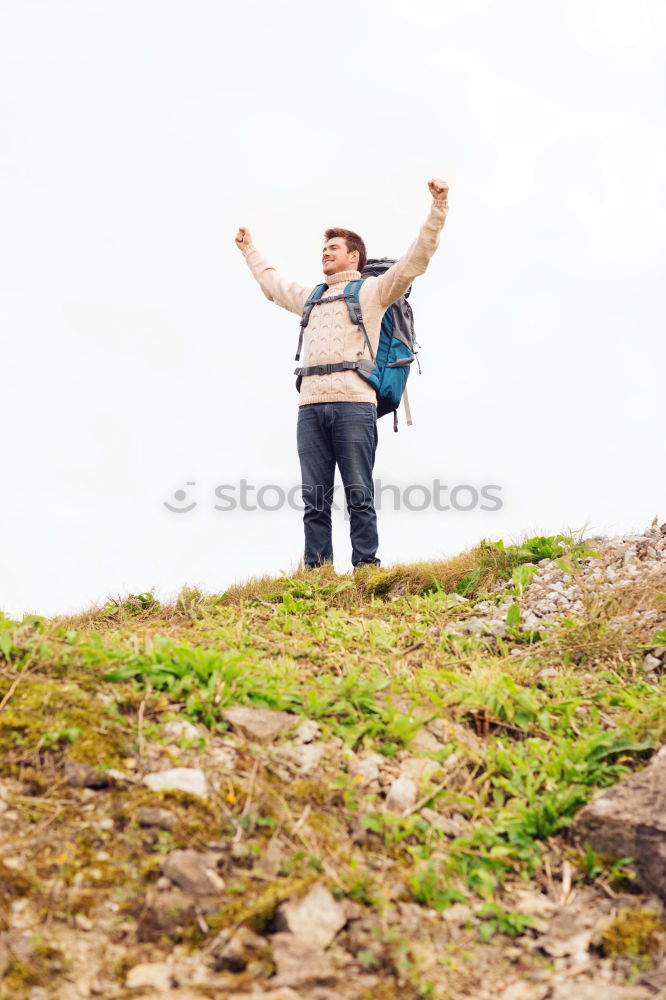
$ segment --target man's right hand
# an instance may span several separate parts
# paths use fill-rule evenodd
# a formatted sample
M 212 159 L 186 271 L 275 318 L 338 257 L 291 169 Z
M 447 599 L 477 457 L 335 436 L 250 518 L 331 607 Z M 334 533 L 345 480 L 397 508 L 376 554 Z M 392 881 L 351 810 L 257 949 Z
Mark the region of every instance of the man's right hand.
M 240 227 L 237 234 L 235 241 L 239 249 L 243 250 L 250 246 L 251 242 L 251 235 L 249 230 L 245 227 Z

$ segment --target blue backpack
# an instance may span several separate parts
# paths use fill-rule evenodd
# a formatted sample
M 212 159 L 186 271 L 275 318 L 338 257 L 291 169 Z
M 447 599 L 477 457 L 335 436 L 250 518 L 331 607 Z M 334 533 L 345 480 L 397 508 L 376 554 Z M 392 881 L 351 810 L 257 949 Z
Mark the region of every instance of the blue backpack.
M 295 369 L 296 387 L 299 392 L 303 375 L 322 375 L 345 370 L 354 370 L 376 390 L 378 418 L 390 412 L 394 417 L 394 431 L 398 431 L 397 410 L 403 396 L 408 424 L 412 423 L 406 387 L 410 366 L 416 358 L 416 344 L 412 311 L 407 299 L 411 291 L 411 287 L 387 309 L 382 318 L 377 353 L 374 354 L 363 322 L 359 298 L 360 287 L 367 276 L 376 276 L 386 271 L 396 261 L 386 258 L 368 260 L 363 270 L 361 279 L 349 282 L 341 295 L 326 298 L 328 302 L 342 299 L 346 301 L 352 323 L 358 326 L 364 336 L 371 360 L 362 359 Z M 300 359 L 304 333 L 313 308 L 320 303 L 329 285 L 319 283 L 311 292 L 306 301 L 302 315 L 296 360 Z

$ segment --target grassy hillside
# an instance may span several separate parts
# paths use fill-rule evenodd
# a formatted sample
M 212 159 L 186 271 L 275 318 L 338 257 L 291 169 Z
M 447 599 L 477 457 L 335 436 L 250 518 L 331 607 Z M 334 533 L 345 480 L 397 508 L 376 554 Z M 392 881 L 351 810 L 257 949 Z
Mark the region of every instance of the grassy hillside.
M 590 573 L 603 553 L 577 538 L 525 539 L 520 545 L 485 542 L 451 560 L 337 576 L 330 568 L 252 582 L 215 596 L 185 588 L 173 605 L 161 606 L 150 593 L 119 597 L 77 616 L 49 620 L 31 614 L 19 622 L 0 617 L 0 921 L 0 997 L 138 996 L 142 979 L 133 967 L 168 963 L 173 997 L 227 997 L 262 988 L 271 996 L 382 998 L 506 996 L 510 1000 L 545 998 L 554 980 L 576 974 L 572 957 L 544 944 L 554 936 L 551 921 L 569 911 L 571 924 L 592 913 L 596 929 L 582 978 L 636 984 L 656 997 L 655 972 L 664 939 L 660 905 L 642 894 L 630 862 L 572 848 L 566 832 L 574 813 L 597 792 L 643 764 L 666 739 L 666 687 L 661 666 L 645 670 L 645 656 L 666 646 L 666 576 L 657 557 L 646 571 L 602 588 Z M 308 980 L 306 949 L 294 974 L 277 948 L 291 946 L 281 913 L 316 885 L 329 889 L 345 920 Z M 551 568 L 580 584 L 579 611 L 534 628 L 525 611 L 543 570 Z M 150 788 L 143 778 L 173 768 L 202 769 L 208 794 Z M 185 877 L 164 874 L 183 849 L 205 856 L 211 891 L 191 892 Z M 240 707 L 274 711 L 275 733 L 259 737 L 228 710 Z

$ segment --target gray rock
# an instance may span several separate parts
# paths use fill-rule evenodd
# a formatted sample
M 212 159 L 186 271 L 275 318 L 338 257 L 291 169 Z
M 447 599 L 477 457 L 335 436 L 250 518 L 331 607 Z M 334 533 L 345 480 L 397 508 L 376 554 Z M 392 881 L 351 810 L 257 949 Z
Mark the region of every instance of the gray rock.
M 600 981 L 585 980 L 578 976 L 572 980 L 554 984 L 553 989 L 549 996 L 549 1000 L 656 1000 L 652 991 L 640 986 L 625 986 L 613 984 L 604 980 Z
M 169 990 L 173 984 L 173 978 L 171 966 L 164 962 L 138 964 L 131 969 L 127 975 L 125 985 L 127 989 L 152 988 L 158 991 Z
M 203 896 L 216 894 L 224 890 L 224 882 L 214 869 L 214 859 L 204 854 L 191 850 L 177 850 L 167 856 L 163 864 L 163 874 L 184 891 L 196 896 Z
M 399 777 L 410 779 L 418 785 L 423 780 L 426 775 L 435 773 L 441 769 L 441 764 L 426 757 L 420 757 L 408 756 L 401 761 Z
M 277 933 L 271 936 L 271 945 L 276 968 L 276 975 L 271 981 L 271 985 L 278 987 L 289 987 L 299 989 L 321 985 L 334 985 L 339 977 L 328 954 L 318 947 L 313 947 L 294 935 L 287 933 Z
M 455 924 L 463 924 L 470 920 L 473 916 L 473 911 L 471 907 L 462 903 L 454 903 L 442 912 L 442 919 L 448 923 Z
M 573 840 L 580 845 L 589 844 L 595 851 L 621 857 L 634 857 L 639 879 L 646 889 L 655 892 L 666 902 L 666 747 L 663 747 L 643 770 L 624 779 L 587 805 L 575 816 L 571 831 Z
M 141 807 L 137 810 L 136 817 L 137 822 L 140 826 L 149 827 L 156 827 L 160 829 L 171 831 L 175 828 L 177 821 L 177 817 L 169 810 L 157 807 Z
M 165 934 L 172 936 L 180 934 L 187 923 L 193 918 L 197 901 L 195 897 L 175 887 L 166 890 L 158 886 L 148 888 L 138 923 L 138 936 L 140 941 L 158 940 Z
M 463 627 L 463 631 L 471 633 L 473 635 L 479 635 L 484 631 L 486 626 L 484 621 L 477 616 L 473 616 L 465 621 Z
M 324 754 L 324 743 L 307 743 L 293 747 L 290 757 L 304 774 L 310 773 L 318 767 Z
M 173 720 L 164 724 L 161 728 L 160 733 L 162 738 L 170 740 L 178 740 L 184 737 L 193 740 L 198 740 L 200 736 L 199 731 L 196 726 L 186 720 Z
M 298 993 L 289 987 L 285 986 L 256 994 L 249 994 L 246 992 L 241 993 L 225 994 L 225 1000 L 252 1000 L 253 996 L 256 996 L 256 1000 L 303 1000 L 301 993 Z
M 269 950 L 268 941 L 245 926 L 240 926 L 230 937 L 228 931 L 224 931 L 209 945 L 208 950 L 213 956 L 216 970 L 220 971 L 227 970 L 233 972 L 239 972 L 243 971 L 262 954 L 267 954 Z
M 283 903 L 277 910 L 277 928 L 281 931 L 289 931 L 302 944 L 309 948 L 322 949 L 326 948 L 346 922 L 345 911 L 323 884 L 317 882 L 304 897 Z
M 298 721 L 297 717 L 289 713 L 267 709 L 257 709 L 241 706 L 237 706 L 222 712 L 223 719 L 231 725 L 234 730 L 249 740 L 262 744 L 268 744 L 283 732 L 293 727 Z
M 460 837 L 465 831 L 465 824 L 447 816 L 442 815 L 432 808 L 425 807 L 420 811 L 420 815 L 433 827 L 452 837 Z
M 517 980 L 505 988 L 499 995 L 497 1000 L 543 1000 L 550 991 L 550 987 L 543 985 L 536 985 L 521 980 Z
M 64 773 L 65 781 L 70 787 L 99 789 L 109 787 L 113 782 L 112 777 L 106 772 L 96 769 L 85 763 L 71 760 L 66 760 L 64 766 Z
M 145 776 L 144 783 L 154 791 L 173 790 L 179 790 L 206 799 L 208 795 L 207 785 L 205 776 L 201 769 L 191 768 L 174 768 L 163 771 L 151 773 Z
M 385 758 L 378 754 L 374 753 L 364 753 L 352 756 L 349 762 L 349 770 L 350 774 L 356 777 L 360 786 L 364 787 L 379 779 L 381 766 L 384 762 Z
M 319 734 L 320 730 L 318 725 L 314 720 L 306 719 L 298 726 L 293 735 L 294 742 L 297 744 L 307 744 L 313 742 Z
M 417 785 L 413 780 L 407 777 L 398 777 L 390 786 L 384 805 L 385 811 L 396 813 L 401 815 L 413 807 L 417 800 Z
M 425 728 L 422 728 L 414 734 L 409 744 L 410 749 L 414 751 L 429 752 L 437 752 L 444 749 L 444 745 L 439 741 L 435 735 Z

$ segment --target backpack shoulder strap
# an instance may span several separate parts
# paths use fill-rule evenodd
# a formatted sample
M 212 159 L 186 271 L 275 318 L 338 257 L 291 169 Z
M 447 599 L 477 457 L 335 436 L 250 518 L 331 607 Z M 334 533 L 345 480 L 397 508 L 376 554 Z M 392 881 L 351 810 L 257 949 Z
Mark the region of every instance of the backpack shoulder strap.
M 372 360 L 374 361 L 374 355 L 366 329 L 363 321 L 359 297 L 360 289 L 365 279 L 361 279 L 350 282 L 346 285 L 344 295 L 346 300 L 351 321 L 353 324 L 358 326 L 364 337 Z
M 313 305 L 318 302 L 328 286 L 324 282 L 315 286 L 311 291 L 305 303 L 301 320 L 299 338 L 295 360 L 299 361 L 302 348 L 303 337 L 305 328 L 308 324 Z

